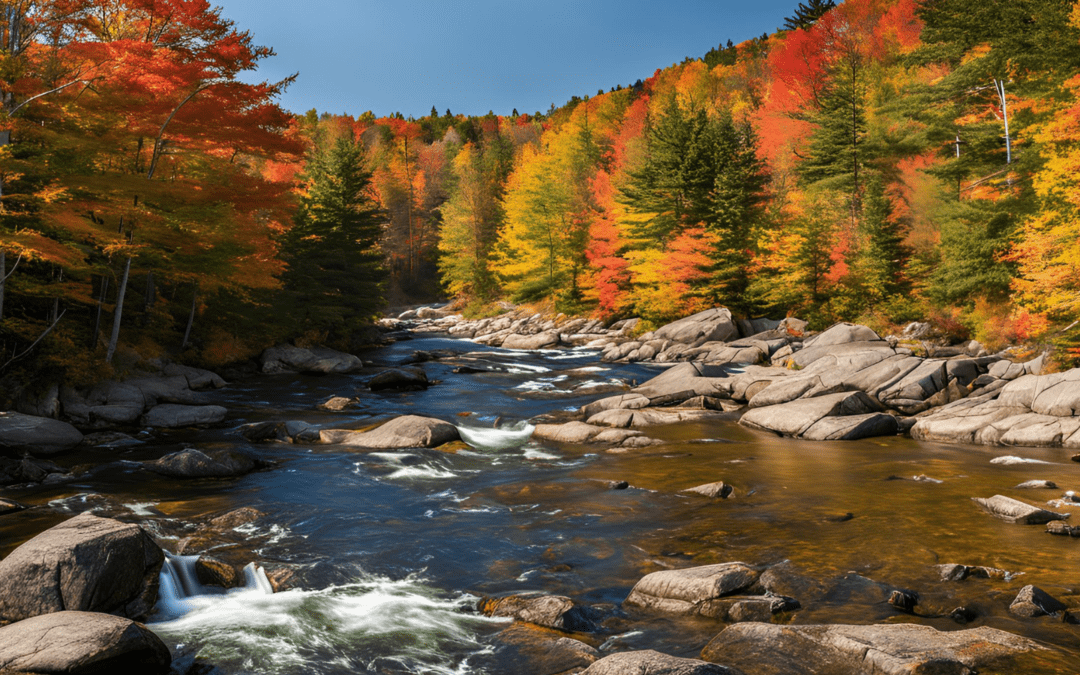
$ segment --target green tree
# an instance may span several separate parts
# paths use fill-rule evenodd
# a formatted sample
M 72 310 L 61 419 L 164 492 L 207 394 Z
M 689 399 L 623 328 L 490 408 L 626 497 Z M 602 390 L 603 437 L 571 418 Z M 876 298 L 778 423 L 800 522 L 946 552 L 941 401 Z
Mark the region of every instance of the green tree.
M 368 194 L 371 174 L 366 168 L 363 151 L 347 130 L 334 139 L 318 139 L 309 156 L 303 179 L 306 187 L 292 228 L 285 238 L 283 254 L 289 266 L 284 278 L 286 290 L 291 296 L 295 316 L 313 328 L 331 331 L 336 337 L 345 338 L 355 328 L 375 318 L 383 303 L 382 286 L 382 255 L 377 245 L 381 232 L 381 215 Z
M 795 11 L 793 16 L 785 18 L 784 29 L 789 30 L 803 29 L 808 28 L 818 21 L 825 13 L 836 6 L 834 0 L 810 0 L 808 4 L 800 2 Z
M 856 272 L 864 291 L 864 301 L 871 306 L 901 291 L 903 286 L 903 266 L 907 254 L 903 245 L 903 236 L 898 223 L 893 219 L 892 206 L 886 194 L 883 179 L 876 174 L 867 183 L 863 212 L 860 227 L 863 244 L 856 259 Z

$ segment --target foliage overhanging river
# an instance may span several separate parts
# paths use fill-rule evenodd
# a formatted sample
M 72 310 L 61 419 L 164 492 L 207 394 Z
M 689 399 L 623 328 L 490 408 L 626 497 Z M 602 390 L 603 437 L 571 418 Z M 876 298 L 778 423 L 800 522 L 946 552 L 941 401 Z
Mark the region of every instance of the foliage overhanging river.
M 1022 585 L 1033 584 L 1077 607 L 1079 548 L 1075 539 L 1047 536 L 1041 528 L 1007 524 L 983 514 L 969 498 L 997 495 L 1028 479 L 1047 479 L 1066 489 L 1080 487 L 1080 467 L 1058 448 L 1016 451 L 920 443 L 901 437 L 817 444 L 752 432 L 729 420 L 648 429 L 667 444 L 615 453 L 588 446 L 542 445 L 529 440 L 527 419 L 552 410 L 575 409 L 621 383 L 649 379 L 657 368 L 598 363 L 596 353 L 579 350 L 523 352 L 484 348 L 465 341 L 423 336 L 364 355 L 384 365 L 399 364 L 415 350 L 476 351 L 507 370 L 460 375 L 439 361 L 423 364 L 437 384 L 424 392 L 368 393 L 359 376 L 282 375 L 251 378 L 212 395 L 232 413 L 226 427 L 164 434 L 123 450 L 81 450 L 59 460 L 69 465 L 114 460 L 77 482 L 5 493 L 37 508 L 0 518 L 0 555 L 71 514 L 87 510 L 141 523 L 167 547 L 179 521 L 250 505 L 267 515 L 238 529 L 247 556 L 263 565 L 294 568 L 293 589 L 270 595 L 254 591 L 194 599 L 170 617 L 160 612 L 151 626 L 179 656 L 197 654 L 226 673 L 526 673 L 493 645 L 492 637 L 509 624 L 473 612 L 476 596 L 528 591 L 565 595 L 585 604 L 619 604 L 640 577 L 656 570 L 738 560 L 760 565 L 785 562 L 826 589 L 791 617 L 796 623 L 920 622 L 945 630 L 963 628 L 951 619 L 905 616 L 884 601 L 875 582 L 918 590 L 928 614 L 967 605 L 980 616 L 965 627 L 988 625 L 1042 641 L 1054 649 L 1027 662 L 1033 672 L 1073 672 L 1080 661 L 1076 626 L 1010 616 L 1004 608 Z M 277 466 L 236 479 L 174 480 L 145 473 L 133 463 L 187 447 L 248 445 L 235 429 L 246 422 L 298 419 L 329 427 L 356 427 L 410 412 L 454 421 L 474 448 L 453 454 L 432 450 L 361 452 L 335 446 L 271 444 L 255 448 Z M 691 658 L 724 626 L 719 621 L 629 613 L 608 623 L 596 643 L 602 653 L 647 648 Z M 992 566 L 1017 574 L 1006 580 L 941 581 L 932 566 L 944 563 Z M 734 499 L 714 500 L 679 493 L 683 489 L 720 479 L 736 487 Z M 360 396 L 359 406 L 337 413 L 314 409 L 332 395 Z M 1033 461 L 1005 466 L 990 459 L 1015 453 Z M 610 480 L 629 481 L 629 489 L 609 490 Z M 1037 490 L 1034 501 L 1060 496 Z

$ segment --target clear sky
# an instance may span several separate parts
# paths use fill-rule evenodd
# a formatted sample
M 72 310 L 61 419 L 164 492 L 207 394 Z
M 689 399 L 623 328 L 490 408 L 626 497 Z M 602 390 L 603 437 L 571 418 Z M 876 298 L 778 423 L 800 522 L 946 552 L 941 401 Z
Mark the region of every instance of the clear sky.
M 737 42 L 775 30 L 798 4 L 798 0 L 652 0 L 551 0 L 522 2 L 518 0 L 328 0 L 210 0 L 223 8 L 223 15 L 251 33 L 256 44 L 274 47 L 278 55 L 265 61 L 255 78 L 277 80 L 298 71 L 300 76 L 280 102 L 288 110 L 357 114 L 370 110 L 381 116 L 396 112 L 418 117 L 428 114 L 433 105 L 441 112 L 474 114 L 546 111 L 551 104 L 561 105 L 574 95 L 591 95 L 619 84 L 628 85 L 688 56 L 698 57 L 729 39 Z

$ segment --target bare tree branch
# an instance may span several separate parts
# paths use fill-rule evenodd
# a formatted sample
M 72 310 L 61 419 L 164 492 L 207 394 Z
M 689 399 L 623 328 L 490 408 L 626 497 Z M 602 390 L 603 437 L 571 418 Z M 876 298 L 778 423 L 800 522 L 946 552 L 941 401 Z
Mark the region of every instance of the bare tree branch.
M 0 367 L 0 371 L 4 370 L 12 363 L 17 360 L 22 358 L 30 353 L 57 325 L 66 313 L 66 309 L 60 313 L 48 328 L 25 350 L 21 353 L 14 355 Z

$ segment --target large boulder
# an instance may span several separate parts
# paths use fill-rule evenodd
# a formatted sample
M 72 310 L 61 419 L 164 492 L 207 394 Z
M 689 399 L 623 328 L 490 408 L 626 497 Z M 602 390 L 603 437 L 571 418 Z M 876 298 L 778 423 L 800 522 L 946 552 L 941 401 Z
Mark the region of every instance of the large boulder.
M 612 654 L 596 661 L 579 675 L 741 675 L 741 671 L 723 666 L 699 660 L 676 657 L 651 650 L 642 650 Z
M 324 430 L 320 432 L 320 442 L 350 446 L 380 449 L 393 449 L 426 447 L 430 448 L 461 439 L 458 430 L 454 425 L 437 419 L 419 416 L 409 415 L 396 418 L 370 431 Z
M 364 368 L 360 357 L 323 347 L 300 348 L 289 345 L 278 345 L 264 351 L 261 357 L 262 372 L 268 374 L 284 372 L 296 372 L 320 374 L 339 374 L 356 372 Z
M 740 420 L 740 424 L 751 428 L 775 432 L 787 436 L 817 439 L 851 439 L 858 437 L 855 432 L 867 433 L 877 431 L 896 432 L 895 422 L 890 428 L 872 415 L 879 412 L 880 406 L 862 391 L 831 394 L 805 399 L 800 399 L 778 405 L 752 408 Z M 847 424 L 837 425 L 828 421 L 819 434 L 813 428 L 828 417 L 861 416 L 854 425 Z
M 224 420 L 228 413 L 227 409 L 221 406 L 211 405 L 204 405 L 196 406 L 167 403 L 154 406 L 140 419 L 143 426 L 165 428 L 178 428 L 202 425 L 215 424 Z
M 828 346 L 859 342 L 867 342 L 882 341 L 881 337 L 871 329 L 865 326 L 842 322 L 834 325 L 822 332 L 804 341 L 804 348 Z
M 548 348 L 558 346 L 560 343 L 559 333 L 555 331 L 548 331 L 533 335 L 524 335 L 512 334 L 507 336 L 502 342 L 501 347 L 507 349 L 534 350 Z
M 591 442 L 595 436 L 606 430 L 606 427 L 593 425 L 577 421 L 574 421 L 562 424 L 540 424 L 535 426 L 532 437 L 537 439 L 565 443 L 573 443 L 578 444 Z
M 129 619 L 98 613 L 79 611 L 58 611 L 53 613 L 26 619 L 0 628 L 0 671 L 7 673 L 60 673 L 71 675 L 114 673 L 145 673 L 149 675 L 168 672 L 172 657 L 165 644 L 148 628 Z
M 1067 606 L 1041 589 L 1033 585 L 1028 585 L 1022 588 L 1009 607 L 1009 612 L 1015 615 L 1027 618 L 1049 615 L 1058 615 L 1067 612 Z
M 1000 672 L 1014 672 L 1006 669 L 1016 656 L 1042 648 L 1034 641 L 999 630 L 987 627 L 956 631 L 939 631 L 929 626 L 909 624 L 857 625 L 802 625 L 788 626 L 754 622 L 730 625 L 705 646 L 702 652 L 702 659 L 745 669 L 757 675 L 847 675 L 858 673 L 877 675 L 951 674 L 969 675 L 988 667 L 1003 668 Z
M 647 575 L 636 583 L 623 604 L 667 613 L 721 617 L 728 610 L 717 602 L 720 598 L 745 589 L 753 585 L 761 573 L 741 562 L 731 562 L 690 568 L 658 571 Z
M 205 452 L 192 448 L 186 449 L 166 455 L 157 460 L 145 464 L 146 468 L 155 473 L 176 478 L 234 477 L 250 473 L 261 465 L 259 461 L 245 453 L 225 449 L 209 450 Z
M 27 452 L 38 455 L 46 455 L 61 452 L 76 447 L 83 439 L 83 434 L 73 426 L 65 422 L 48 418 L 28 415 L 16 412 L 0 412 L 0 447 L 19 452 Z
M 43 532 L 21 545 L 0 563 L 0 621 L 18 621 L 43 614 L 68 610 L 103 612 L 140 620 L 149 614 L 157 600 L 159 571 L 165 559 L 162 551 L 139 526 L 83 513 Z
M 732 318 L 731 312 L 726 308 L 719 307 L 706 310 L 666 325 L 655 331 L 654 335 L 656 339 L 668 340 L 694 346 L 698 346 L 708 342 L 725 342 L 739 337 L 739 332 Z
M 168 364 L 163 371 L 164 375 L 171 377 L 181 376 L 185 378 L 190 389 L 197 390 L 211 388 L 222 388 L 227 385 L 226 381 L 218 375 L 210 371 L 193 367 L 177 364 Z
M 1080 416 L 1080 367 L 1069 371 L 1042 376 L 1026 375 L 1010 382 L 1002 389 L 999 399 L 1004 405 L 1025 407 L 1036 413 L 1061 417 Z

